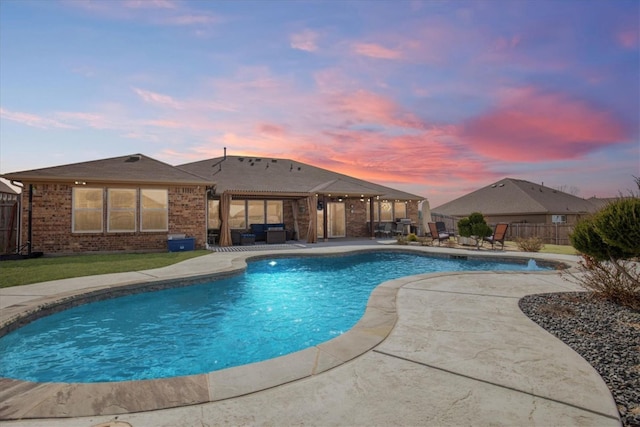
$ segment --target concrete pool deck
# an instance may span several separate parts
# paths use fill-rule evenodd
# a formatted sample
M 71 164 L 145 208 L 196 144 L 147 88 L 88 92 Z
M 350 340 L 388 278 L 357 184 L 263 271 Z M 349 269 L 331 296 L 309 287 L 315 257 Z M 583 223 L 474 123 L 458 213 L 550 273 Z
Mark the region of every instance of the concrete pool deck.
M 352 330 L 335 339 L 291 355 L 259 363 L 193 376 L 161 380 L 87 384 L 44 384 L 0 379 L 0 421 L 6 426 L 93 426 L 116 421 L 136 426 L 247 425 L 545 425 L 620 426 L 618 412 L 610 392 L 597 372 L 574 351 L 530 320 L 518 309 L 518 301 L 523 295 L 551 292 L 580 291 L 579 287 L 561 278 L 557 272 L 526 271 L 520 272 L 441 273 L 412 276 L 390 281 L 376 288 L 368 303 L 366 315 Z M 473 256 L 561 261 L 572 265 L 578 258 L 570 256 L 391 245 L 352 244 L 244 252 L 214 253 L 159 269 L 55 281 L 0 290 L 0 326 L 22 313 L 62 300 L 69 301 L 79 294 L 107 292 L 190 277 L 200 277 L 244 268 L 246 258 L 260 256 L 335 254 L 357 250 L 386 249 L 412 250 L 436 255 Z

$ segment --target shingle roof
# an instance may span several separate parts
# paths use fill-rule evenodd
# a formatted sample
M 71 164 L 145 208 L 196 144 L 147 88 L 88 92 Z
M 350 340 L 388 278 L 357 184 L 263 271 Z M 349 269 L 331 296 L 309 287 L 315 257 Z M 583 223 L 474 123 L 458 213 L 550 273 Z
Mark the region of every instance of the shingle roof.
M 379 195 L 381 199 L 398 200 L 422 200 L 424 197 L 408 193 L 313 166 L 288 159 L 233 156 L 226 156 L 176 166 L 184 170 L 204 177 L 208 177 L 216 182 L 216 192 L 220 194 L 226 191 L 238 192 L 306 194 L 310 193 L 372 197 Z
M 140 154 L 124 156 L 39 169 L 4 174 L 2 177 L 10 180 L 21 181 L 48 181 L 61 182 L 72 181 L 118 183 L 176 184 L 205 185 L 212 185 L 213 181 Z
M 506 178 L 437 207 L 432 208 L 432 212 L 454 216 L 466 216 L 473 212 L 480 212 L 485 215 L 513 215 L 536 214 L 567 214 L 595 212 L 598 207 L 589 201 L 564 192 L 527 181 L 510 178 Z

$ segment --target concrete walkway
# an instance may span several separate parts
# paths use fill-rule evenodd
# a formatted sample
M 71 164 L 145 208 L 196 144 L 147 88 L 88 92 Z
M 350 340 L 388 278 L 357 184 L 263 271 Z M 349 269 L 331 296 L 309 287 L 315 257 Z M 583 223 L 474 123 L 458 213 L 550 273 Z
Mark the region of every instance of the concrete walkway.
M 227 377 L 223 390 L 219 389 L 220 376 L 206 376 L 210 402 L 153 411 L 77 417 L 3 421 L 2 426 L 93 426 L 105 423 L 141 426 L 266 425 L 360 426 L 419 425 L 433 426 L 460 425 L 551 426 L 620 426 L 618 413 L 610 392 L 596 371 L 574 351 L 531 321 L 518 308 L 518 299 L 527 294 L 581 290 L 554 272 L 473 272 L 413 276 L 388 282 L 377 289 L 369 302 L 365 319 L 349 334 L 296 358 L 269 364 L 268 373 L 257 364 L 243 366 Z M 0 324 L 36 303 L 85 290 L 153 280 L 202 275 L 242 268 L 246 258 L 267 253 L 216 253 L 157 270 L 59 281 L 0 290 Z M 51 404 L 52 397 L 39 397 L 31 402 L 31 408 L 17 408 L 11 384 L 0 382 L 0 414 L 11 412 L 8 407 L 25 415 Z M 473 251 L 439 248 L 405 247 L 422 252 L 470 256 L 477 255 L 505 258 L 524 255 L 497 251 Z M 336 253 L 355 250 L 381 249 L 371 244 L 308 249 L 284 250 L 280 254 Z M 299 362 L 307 356 L 313 357 L 311 372 L 303 375 L 288 374 L 299 370 Z M 575 257 L 527 254 L 525 259 L 575 261 Z M 125 399 L 155 399 L 152 393 L 144 396 L 131 393 Z M 64 400 L 59 393 L 56 401 L 64 406 Z M 192 390 L 183 384 L 185 394 Z M 212 398 L 218 392 L 220 400 Z

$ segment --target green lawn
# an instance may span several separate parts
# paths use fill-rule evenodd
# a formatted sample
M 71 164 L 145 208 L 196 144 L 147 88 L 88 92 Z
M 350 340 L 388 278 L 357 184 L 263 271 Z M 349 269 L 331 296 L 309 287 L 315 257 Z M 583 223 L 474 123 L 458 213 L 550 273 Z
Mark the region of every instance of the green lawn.
M 162 267 L 183 261 L 187 259 L 212 253 L 204 250 L 193 251 L 137 254 L 82 255 L 70 256 L 48 257 L 14 261 L 0 261 L 0 288 L 23 285 L 53 280 L 77 277 L 112 273 L 145 270 Z M 546 244 L 541 252 L 573 255 L 577 253 L 574 248 L 570 246 Z M 516 250 L 514 242 L 507 242 L 506 246 L 511 247 Z
M 0 261 L 0 288 L 68 278 L 122 272 L 145 270 L 167 266 L 191 258 L 212 253 L 205 250 L 196 250 L 196 251 L 131 254 L 85 255 L 50 257 L 11 261 Z

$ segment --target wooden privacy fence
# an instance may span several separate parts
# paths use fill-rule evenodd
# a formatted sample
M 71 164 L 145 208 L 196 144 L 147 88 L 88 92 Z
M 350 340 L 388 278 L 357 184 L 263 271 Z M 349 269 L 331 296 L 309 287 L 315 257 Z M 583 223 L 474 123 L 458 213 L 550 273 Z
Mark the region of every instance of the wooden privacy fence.
M 514 241 L 518 238 L 524 238 L 537 237 L 541 239 L 547 244 L 570 245 L 569 235 L 573 230 L 574 225 L 570 225 L 563 223 L 554 224 L 538 223 L 510 223 L 509 226 L 506 239 L 510 241 Z M 447 230 L 457 232 L 457 226 L 458 218 L 451 216 L 434 213 L 431 213 L 433 222 L 439 221 L 444 222 Z M 493 228 L 496 224 L 488 224 Z
M 17 228 L 18 201 L 12 201 L 4 200 L 0 202 L 0 253 L 9 253 L 14 252 L 16 248 Z
M 569 234 L 573 232 L 574 226 L 562 223 L 554 224 L 520 223 L 511 223 L 507 233 L 507 240 L 515 240 L 518 238 L 522 238 L 537 237 L 542 239 L 544 243 L 548 244 L 565 245 L 570 245 Z

